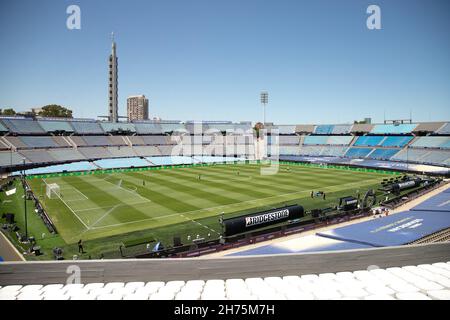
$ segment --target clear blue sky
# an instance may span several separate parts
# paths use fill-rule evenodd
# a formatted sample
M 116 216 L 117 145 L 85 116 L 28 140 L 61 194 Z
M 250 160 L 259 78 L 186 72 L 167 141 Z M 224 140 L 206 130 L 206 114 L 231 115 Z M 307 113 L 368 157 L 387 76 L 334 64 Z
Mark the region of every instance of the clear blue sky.
M 110 32 L 115 31 L 119 58 L 119 114 L 126 115 L 126 96 L 143 93 L 150 98 L 150 114 L 165 119 L 194 120 L 262 120 L 262 109 L 259 103 L 259 91 L 266 89 L 270 93 L 267 120 L 277 123 L 343 123 L 366 117 L 382 122 L 384 110 L 388 118 L 407 118 L 411 110 L 416 121 L 450 120 L 450 1 L 426 0 L 420 1 L 342 0 L 289 1 L 281 0 L 147 0 L 85 0 L 81 1 L 47 0 L 42 1 L 2 0 L 0 4 L 0 108 L 11 106 L 18 110 L 55 103 L 73 108 L 75 117 L 94 117 L 107 112 L 107 59 L 110 52 Z M 366 28 L 366 9 L 371 4 L 380 5 L 382 15 L 382 30 L 371 31 Z M 66 9 L 71 3 L 81 6 L 81 30 L 67 30 L 66 25 Z

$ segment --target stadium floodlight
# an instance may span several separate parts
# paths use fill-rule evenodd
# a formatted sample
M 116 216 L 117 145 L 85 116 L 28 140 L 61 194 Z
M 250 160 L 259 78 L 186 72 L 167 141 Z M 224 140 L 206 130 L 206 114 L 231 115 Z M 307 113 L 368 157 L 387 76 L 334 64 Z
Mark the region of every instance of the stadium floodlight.
M 262 91 L 260 95 L 260 99 L 261 103 L 263 106 L 263 124 L 267 123 L 266 122 L 266 106 L 268 103 L 268 92 L 266 91 Z

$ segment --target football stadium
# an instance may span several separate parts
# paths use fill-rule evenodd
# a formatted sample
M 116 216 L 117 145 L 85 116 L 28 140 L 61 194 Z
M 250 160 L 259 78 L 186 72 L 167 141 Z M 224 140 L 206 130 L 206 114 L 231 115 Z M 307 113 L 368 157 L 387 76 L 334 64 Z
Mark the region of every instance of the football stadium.
M 259 99 L 264 112 L 264 120 L 201 120 L 131 119 L 132 100 L 142 96 L 128 97 L 128 117 L 119 117 L 117 46 L 113 35 L 109 61 L 108 116 L 95 118 L 50 116 L 43 114 L 0 114 L 0 300 L 389 300 L 450 300 L 450 122 L 448 114 L 438 114 L 440 121 L 414 121 L 412 117 L 378 121 L 297 122 L 285 123 L 267 121 L 265 112 L 269 97 L 267 90 L 260 92 Z

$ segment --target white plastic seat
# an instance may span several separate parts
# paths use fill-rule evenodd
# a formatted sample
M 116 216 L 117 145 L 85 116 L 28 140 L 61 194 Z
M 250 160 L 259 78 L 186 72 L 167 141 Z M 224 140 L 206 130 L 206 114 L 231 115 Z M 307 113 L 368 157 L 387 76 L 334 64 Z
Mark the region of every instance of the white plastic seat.
M 145 288 L 156 288 L 156 292 L 160 288 L 165 286 L 165 283 L 161 281 L 151 281 L 153 282 L 148 282 L 145 284 Z
M 149 295 L 147 294 L 142 294 L 134 293 L 132 294 L 128 294 L 123 297 L 123 300 L 147 300 L 149 299 Z
M 42 293 L 41 289 L 43 288 L 43 285 L 26 285 L 20 289 L 20 293 L 34 292 L 35 293 L 37 292 Z
M 175 297 L 175 293 L 166 291 L 165 292 L 163 291 L 164 292 L 159 292 L 155 293 L 150 296 L 149 300 L 173 300 Z
M 123 296 L 119 294 L 116 294 L 113 293 L 109 294 L 104 294 L 97 296 L 97 300 L 122 300 Z
M 70 300 L 95 300 L 97 299 L 97 295 L 93 294 L 85 293 L 86 292 L 81 292 L 77 294 L 75 294 L 70 296 Z
M 133 294 L 147 296 L 147 298 L 151 296 L 150 295 L 155 293 L 160 289 L 154 286 L 152 287 L 144 287 L 136 289 L 135 293 Z
M 343 296 L 338 292 L 334 290 L 328 290 L 324 288 L 318 288 L 314 290 L 313 290 L 312 294 L 319 300 L 330 300 L 340 298 Z
M 306 274 L 308 275 L 303 275 L 302 274 L 301 279 L 312 282 L 313 282 L 319 279 L 318 275 L 312 274 Z
M 430 272 L 434 274 L 437 274 L 445 277 L 448 279 L 450 279 L 450 271 L 443 268 L 438 267 L 431 265 L 419 265 L 418 268 L 429 271 Z
M 395 298 L 389 295 L 385 295 L 379 294 L 381 295 L 370 295 L 365 297 L 364 300 L 395 300 Z
M 296 289 L 289 291 L 284 294 L 287 300 L 314 300 L 314 296 L 313 294 L 304 292 L 297 289 L 295 290 Z
M 91 283 L 87 284 L 83 287 L 87 290 L 92 290 L 102 288 L 104 287 L 104 283 Z
M 363 289 L 356 287 L 346 287 L 348 288 L 343 288 L 339 289 L 339 291 L 345 299 L 346 298 L 364 298 L 364 297 L 369 295 L 369 293 Z
M 398 293 L 396 294 L 396 298 L 400 300 L 431 300 L 431 298 L 430 298 L 424 294 L 419 292 L 407 292 L 403 293 Z
M 450 300 L 450 290 L 438 290 L 436 291 L 428 291 L 427 294 L 430 298 L 437 300 Z
M 450 271 L 450 264 L 448 263 L 435 263 L 431 265 L 433 266 L 444 269 L 445 270 Z
M 122 282 L 109 282 L 111 283 L 106 283 L 104 287 L 105 289 L 110 291 L 111 292 L 115 289 L 119 288 L 123 288 L 124 287 L 124 283 Z
M 388 287 L 389 287 L 397 293 L 410 293 L 419 292 L 420 290 L 416 287 L 410 284 L 406 283 L 392 283 L 394 284 L 389 284 Z
M 124 287 L 128 289 L 129 288 L 131 288 L 135 290 L 137 289 L 145 286 L 145 282 L 130 282 L 126 283 Z
M 70 298 L 70 296 L 66 294 L 61 294 L 57 293 L 54 291 L 49 291 L 51 292 L 47 292 L 42 295 L 43 296 L 43 300 L 69 300 Z
M 64 286 L 63 284 L 48 284 L 50 285 L 46 285 L 40 290 L 43 292 L 58 291 L 62 290 Z
M 336 277 L 337 276 L 333 273 L 322 273 L 324 274 L 319 274 L 319 278 L 321 278 L 327 280 L 334 280 Z
M 20 293 L 20 294 L 16 296 L 16 300 L 41 300 L 43 299 L 43 295 L 42 297 L 41 292 L 34 290 L 36 291 L 31 291 Z
M 395 294 L 395 291 L 392 289 L 386 286 L 380 285 L 372 285 L 365 287 L 365 289 L 369 294 L 377 296 L 382 295 L 391 295 Z

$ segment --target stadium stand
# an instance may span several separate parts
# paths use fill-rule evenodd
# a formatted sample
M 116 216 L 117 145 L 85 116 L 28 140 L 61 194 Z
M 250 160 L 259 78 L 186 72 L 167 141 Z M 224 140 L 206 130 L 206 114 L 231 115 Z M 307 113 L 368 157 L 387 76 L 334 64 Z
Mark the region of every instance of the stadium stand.
M 411 145 L 411 147 L 418 148 L 450 148 L 450 137 L 430 136 L 426 137 L 420 137 L 415 140 Z
M 90 162 L 84 161 L 80 161 L 82 162 L 69 163 L 71 164 L 54 165 L 26 170 L 25 172 L 27 175 L 42 174 L 52 173 L 67 172 L 88 171 L 97 169 L 99 168 Z M 15 174 L 20 174 L 20 172 L 15 172 Z
M 393 160 L 403 161 L 408 162 L 408 161 L 417 162 L 421 162 L 420 160 L 428 153 L 431 151 L 421 149 L 417 149 L 407 148 L 409 149 L 404 149 L 391 158 Z
M 187 132 L 185 127 L 184 124 L 178 123 L 160 123 L 162 133 L 176 132 L 180 132 L 182 133 Z
M 114 123 L 104 122 L 100 122 L 100 126 L 102 127 L 103 131 L 107 133 L 114 132 L 126 132 L 135 133 L 136 129 L 133 123 Z
M 279 139 L 279 144 L 282 145 L 298 145 L 300 141 L 300 137 L 296 136 L 280 136 Z
M 108 138 L 110 142 L 111 145 L 120 146 L 124 146 L 129 144 L 125 141 L 125 137 L 121 136 L 109 136 Z
M 299 134 L 309 134 L 313 132 L 314 130 L 314 125 L 297 125 L 295 129 L 295 132 Z
M 12 136 L 7 136 L 3 138 L 16 149 L 19 149 L 28 148 L 27 144 L 24 143 L 20 137 Z
M 345 156 L 347 157 L 354 158 L 364 158 L 368 156 L 370 152 L 372 152 L 373 149 L 369 148 L 351 148 L 346 152 Z
M 358 138 L 354 144 L 354 146 L 376 146 L 381 145 L 382 141 L 387 137 L 384 136 L 360 136 L 362 137 L 358 137 Z
M 24 157 L 20 154 L 16 152 L 10 151 L 0 151 L 0 166 L 5 167 L 22 164 L 23 162 Z M 30 163 L 31 162 L 27 159 L 26 158 L 26 163 Z
M 99 124 L 100 123 L 95 122 L 81 121 L 73 121 L 72 119 L 71 123 L 74 129 L 77 134 L 104 134 L 104 132 Z
M 144 145 L 145 145 L 145 143 L 142 137 L 140 136 L 128 136 L 130 137 L 126 137 L 129 139 L 133 146 Z
M 145 167 L 149 165 L 149 162 L 141 158 L 122 158 L 118 159 L 107 159 L 97 160 L 93 162 L 95 165 L 103 169 L 124 168 L 141 167 Z
M 6 126 L 11 133 L 20 134 L 43 134 L 45 133 L 44 129 L 40 126 L 38 122 L 30 119 L 2 119 L 3 124 Z
M 82 136 L 71 136 L 70 138 L 71 140 L 75 145 L 79 147 L 82 146 L 86 146 L 87 144 L 85 140 L 84 140 Z
M 375 134 L 408 134 L 412 132 L 417 126 L 417 124 L 400 124 L 394 125 L 396 124 L 379 124 L 374 126 L 374 127 L 370 132 L 370 133 Z
M 351 133 L 351 130 L 353 125 L 335 125 L 331 133 L 334 134 L 338 135 L 349 134 Z
M 134 146 L 133 149 L 136 155 L 141 156 L 161 156 L 162 154 L 159 148 L 155 146 Z M 165 155 L 170 155 L 170 153 L 166 153 Z M 168 148 L 170 147 L 165 147 Z
M 325 135 L 327 136 L 305 136 L 305 138 L 303 144 L 308 145 L 347 145 L 352 141 L 353 137 L 351 136 L 331 136 Z
M 280 125 L 278 126 L 279 134 L 282 135 L 288 135 L 295 134 L 296 130 L 296 126 L 286 125 Z
M 381 149 L 377 148 L 374 152 L 371 153 L 369 157 L 373 159 L 388 160 L 392 157 L 398 152 L 401 150 L 399 148 L 391 149 Z
M 38 122 L 43 129 L 47 132 L 49 133 L 60 132 L 65 132 L 70 133 L 75 131 L 68 121 L 47 120 L 38 120 Z
M 87 146 L 108 146 L 112 144 L 112 142 L 105 136 L 84 136 L 83 138 L 86 143 Z
M 58 147 L 58 144 L 50 137 L 40 136 L 42 137 L 32 136 L 23 136 L 25 137 L 21 137 L 22 142 L 29 148 L 51 148 Z
M 156 123 L 134 123 L 134 125 L 138 134 L 162 134 L 163 132 L 160 124 Z
M 142 140 L 143 140 L 145 145 L 167 145 L 169 140 L 167 136 L 163 136 L 159 135 L 160 136 L 141 136 Z
M 67 284 L 63 282 L 55 282 L 51 284 L 27 284 L 13 283 L 0 288 L 0 300 L 7 300 L 334 300 L 339 299 L 362 300 L 450 300 L 450 262 L 430 262 L 430 263 L 402 265 L 396 264 L 392 267 L 330 272 L 324 273 L 278 272 L 278 274 L 265 275 L 257 272 L 251 277 L 235 274 L 228 278 L 220 275 L 213 277 L 203 277 L 199 275 L 189 278 L 166 280 L 156 280 L 135 279 L 131 282 L 117 280 L 113 282 L 102 281 L 77 284 Z M 249 268 L 248 264 L 262 262 L 239 258 L 231 258 L 240 260 L 241 264 Z M 138 270 L 142 270 L 145 260 L 135 266 Z M 94 270 L 95 264 L 85 266 Z M 191 266 L 192 270 L 200 266 Z M 167 262 L 168 267 L 173 265 Z M 200 265 L 209 264 L 205 262 Z
M 329 136 L 306 136 L 303 143 L 306 145 L 326 145 L 328 141 Z
M 19 153 L 29 160 L 34 163 L 51 163 L 56 161 L 47 150 L 23 150 Z
M 8 128 L 6 127 L 0 122 L 0 132 L 8 132 Z
M 413 133 L 433 133 L 439 130 L 445 123 L 443 122 L 429 122 L 427 123 L 419 123 L 419 124 L 413 131 Z
M 399 137 L 397 136 L 389 136 L 384 140 L 383 141 L 381 146 L 386 147 L 402 147 L 409 143 L 413 138 L 412 136 Z
M 82 153 L 86 158 L 87 159 L 92 159 L 111 158 L 112 156 L 111 154 L 106 147 L 80 147 L 82 148 L 78 148 L 78 151 Z
M 107 152 L 109 152 L 110 153 L 112 157 L 131 157 L 136 155 L 133 148 L 126 146 L 109 146 L 111 147 L 107 147 Z
M 364 133 L 368 133 L 373 129 L 374 125 L 370 124 L 354 124 L 351 130 L 352 133 L 359 134 Z
M 172 155 L 172 151 L 174 147 L 172 146 L 159 146 L 157 147 L 161 154 L 161 155 L 168 156 Z
M 450 135 L 450 123 L 446 123 L 443 127 L 436 131 L 437 134 L 448 135 Z
M 333 132 L 334 126 L 332 125 L 319 125 L 315 127 L 314 134 L 318 134 L 323 135 L 321 134 L 327 135 L 331 134 Z
M 62 162 L 67 161 L 85 160 L 86 159 L 84 155 L 83 155 L 78 151 L 74 149 L 65 148 L 63 149 L 54 149 L 48 150 L 49 154 L 55 159 Z

